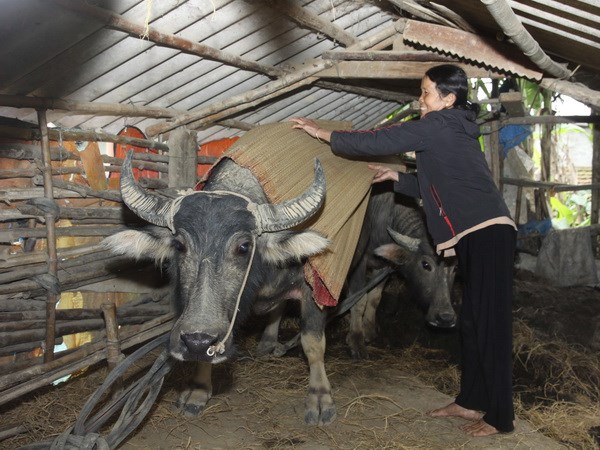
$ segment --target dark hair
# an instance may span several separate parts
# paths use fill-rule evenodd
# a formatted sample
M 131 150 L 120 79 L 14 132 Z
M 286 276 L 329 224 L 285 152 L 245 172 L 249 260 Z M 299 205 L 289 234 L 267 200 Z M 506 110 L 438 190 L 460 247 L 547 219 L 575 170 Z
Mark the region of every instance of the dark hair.
M 468 80 L 465 71 L 460 67 L 450 64 L 445 64 L 432 67 L 425 74 L 430 80 L 436 84 L 436 87 L 441 96 L 444 97 L 451 93 L 457 97 L 453 107 L 457 109 L 470 110 L 478 114 L 479 106 L 468 101 Z

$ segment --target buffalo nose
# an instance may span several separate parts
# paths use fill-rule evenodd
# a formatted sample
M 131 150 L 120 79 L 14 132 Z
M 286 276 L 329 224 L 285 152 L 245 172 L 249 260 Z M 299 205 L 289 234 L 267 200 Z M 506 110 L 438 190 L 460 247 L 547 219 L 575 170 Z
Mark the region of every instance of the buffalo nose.
M 438 326 L 447 328 L 452 327 L 455 325 L 455 314 L 451 313 L 440 313 L 436 315 L 436 319 Z
M 194 354 L 198 354 L 206 352 L 208 348 L 216 343 L 219 337 L 205 333 L 197 332 L 192 333 L 181 333 L 181 339 L 184 343 L 190 353 Z

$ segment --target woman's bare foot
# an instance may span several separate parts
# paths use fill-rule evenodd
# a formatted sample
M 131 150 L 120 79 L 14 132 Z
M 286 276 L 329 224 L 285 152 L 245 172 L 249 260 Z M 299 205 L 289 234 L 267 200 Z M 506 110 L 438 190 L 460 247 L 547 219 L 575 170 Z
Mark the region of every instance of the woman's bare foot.
M 453 402 L 444 407 L 432 410 L 427 412 L 428 415 L 434 417 L 441 417 L 452 416 L 459 417 L 463 418 L 467 420 L 476 421 L 480 420 L 484 415 L 482 412 L 475 410 L 470 410 L 460 406 Z
M 461 428 L 465 433 L 471 436 L 476 437 L 481 437 L 494 435 L 500 432 L 494 427 L 485 422 L 482 418 L 476 421 L 463 426 Z

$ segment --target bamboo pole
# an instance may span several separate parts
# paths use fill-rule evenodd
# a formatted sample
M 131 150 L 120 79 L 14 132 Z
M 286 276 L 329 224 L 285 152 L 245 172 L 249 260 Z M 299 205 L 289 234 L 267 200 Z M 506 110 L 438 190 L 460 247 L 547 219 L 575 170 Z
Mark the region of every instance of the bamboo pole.
M 44 188 L 44 197 L 54 203 L 53 192 L 53 184 L 47 123 L 45 110 L 37 110 L 38 122 L 40 129 L 42 153 Z M 44 354 L 44 362 L 51 362 L 54 358 L 55 326 L 55 308 L 59 295 L 48 290 L 47 296 L 46 313 L 46 330 Z M 58 270 L 55 225 L 55 215 L 51 212 L 46 212 L 44 216 L 46 223 L 47 239 L 46 243 L 48 255 L 48 273 L 51 277 L 56 278 Z
M 61 129 L 54 128 L 48 130 L 49 138 L 54 141 L 87 141 L 110 142 L 121 144 L 129 145 L 168 152 L 168 147 L 166 144 L 151 140 L 114 135 L 100 131 Z M 40 140 L 41 138 L 39 130 L 4 126 L 0 126 L 0 137 L 14 138 L 25 140 Z
M 158 316 L 166 313 L 165 309 L 171 307 L 163 303 L 151 304 L 143 303 L 135 305 L 128 303 L 116 309 L 117 318 L 121 318 L 139 316 Z M 77 309 L 60 309 L 56 310 L 56 319 L 64 321 L 90 319 L 97 319 L 102 317 L 102 309 Z M 0 324 L 5 323 L 19 323 L 23 321 L 36 321 L 41 322 L 44 318 L 42 311 L 25 311 L 20 310 L 12 312 L 4 312 L 0 313 Z
M 110 261 L 116 264 L 131 265 L 131 259 L 126 257 L 118 256 L 113 257 L 113 258 L 92 263 L 77 271 L 59 271 L 58 276 L 58 281 L 63 291 L 70 290 L 83 285 L 90 284 L 108 279 L 117 277 L 118 274 L 106 267 L 106 261 Z M 0 294 L 12 294 L 22 292 L 29 292 L 32 296 L 36 296 L 43 292 L 40 283 L 49 281 L 40 278 L 39 281 L 29 280 L 25 280 L 17 281 L 0 285 Z
M 25 394 L 48 384 L 60 378 L 101 361 L 106 358 L 105 340 L 85 348 L 80 352 L 75 352 L 47 364 L 37 365 L 29 369 L 7 375 L 0 378 L 0 403 L 2 405 Z M 146 323 L 141 331 L 137 330 L 123 338 L 122 349 L 127 349 L 161 335 L 169 331 L 172 325 L 173 314 L 169 314 Z M 6 389 L 7 386 L 13 386 Z
M 10 327 L 5 327 L 6 331 L 0 331 L 0 355 L 11 354 L 5 350 L 10 346 L 32 342 L 41 343 L 46 333 L 45 327 L 32 328 L 37 324 L 31 323 L 25 324 L 25 329 L 18 330 L 18 329 L 11 330 Z M 55 332 L 57 338 L 72 334 L 105 329 L 106 325 L 102 318 L 90 319 L 60 321 L 56 321 Z M 129 317 L 121 317 L 116 323 L 120 325 L 137 324 L 144 323 L 156 316 L 131 316 Z
M 40 146 L 35 144 L 13 143 L 2 143 L 0 146 L 0 153 L 3 158 L 22 160 L 30 160 L 41 159 L 42 156 Z M 56 161 L 61 161 L 69 159 L 78 159 L 75 154 L 72 153 L 63 147 L 51 147 L 50 152 L 51 160 Z
M 583 185 L 573 185 L 550 182 L 536 181 L 529 179 L 518 179 L 507 177 L 502 178 L 503 183 L 518 186 L 538 188 L 555 191 L 555 192 L 576 191 L 585 190 L 600 189 L 600 183 L 595 183 Z
M 0 284 L 2 284 L 33 277 L 40 274 L 45 273 L 45 264 L 33 264 L 27 266 L 5 272 L 0 274 Z M 67 260 L 60 263 L 60 271 L 64 271 L 76 267 L 83 268 L 88 264 L 114 258 L 115 256 L 110 250 L 106 249 L 104 251 Z
M 17 108 L 30 108 L 37 109 L 42 108 L 48 110 L 64 110 L 81 114 L 110 115 L 132 117 L 168 118 L 174 116 L 182 112 L 173 109 L 147 106 L 138 106 L 127 104 L 115 104 L 91 102 L 78 102 L 67 100 L 51 98 L 10 95 L 0 94 L 0 105 Z
M 14 298 L 10 299 L 6 298 L 0 298 L 0 310 L 2 315 L 12 312 L 17 311 L 27 312 L 28 311 L 38 311 L 41 313 L 43 312 L 45 319 L 45 312 L 46 304 L 45 300 L 40 300 L 28 298 Z
M 32 252 L 30 253 L 22 253 L 10 256 L 0 255 L 0 269 L 4 269 L 12 267 L 36 263 L 45 261 L 46 255 L 42 252 Z M 86 244 L 80 246 L 57 249 L 57 256 L 60 261 L 82 255 L 99 252 L 105 250 L 104 246 L 97 244 Z
M 103 237 L 122 231 L 126 230 L 126 228 L 122 226 L 103 226 L 101 227 L 85 226 L 59 227 L 55 229 L 55 236 L 63 237 L 66 236 L 90 237 L 95 236 Z M 10 243 L 21 237 L 24 238 L 47 238 L 47 230 L 40 228 L 13 228 L 15 229 L 0 230 L 0 243 Z

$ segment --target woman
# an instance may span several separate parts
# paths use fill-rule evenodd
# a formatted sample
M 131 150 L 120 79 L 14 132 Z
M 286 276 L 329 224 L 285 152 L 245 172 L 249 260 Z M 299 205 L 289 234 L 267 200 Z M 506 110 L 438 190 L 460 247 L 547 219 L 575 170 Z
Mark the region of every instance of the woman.
M 330 142 L 333 152 L 341 156 L 352 157 L 387 155 L 416 151 L 417 174 L 399 173 L 384 165 L 368 164 L 375 173 L 373 183 L 394 180 L 394 191 L 422 198 L 428 228 L 438 252 L 448 256 L 457 254 L 458 268 L 464 282 L 464 290 L 460 321 L 462 373 L 460 391 L 454 402 L 429 412 L 430 416 L 457 416 L 471 421 L 461 428 L 471 436 L 485 436 L 514 430 L 514 413 L 512 387 L 512 306 L 513 262 L 516 238 L 516 228 L 501 194 L 495 184 L 478 142 L 479 128 L 475 122 L 476 112 L 468 101 L 468 81 L 464 71 L 455 65 L 439 65 L 427 71 L 421 82 L 420 120 L 371 131 L 329 131 L 319 128 L 314 121 L 303 118 L 292 119 L 297 127 L 320 140 Z

